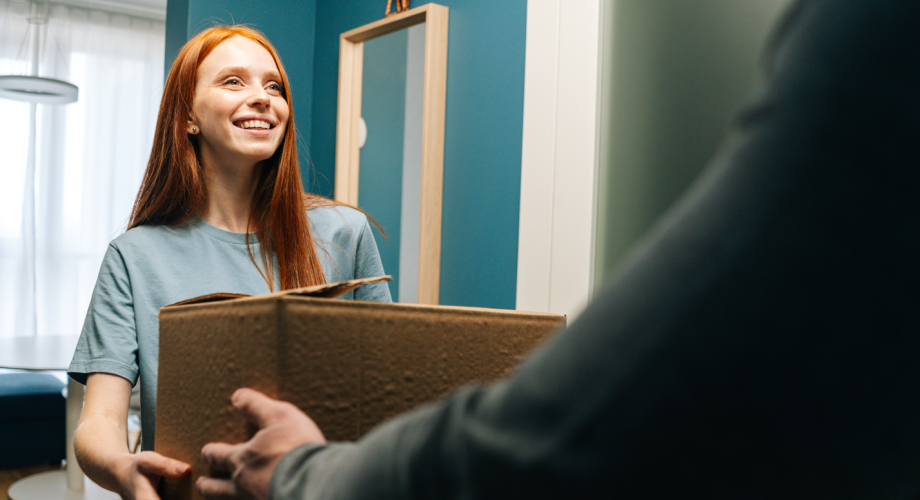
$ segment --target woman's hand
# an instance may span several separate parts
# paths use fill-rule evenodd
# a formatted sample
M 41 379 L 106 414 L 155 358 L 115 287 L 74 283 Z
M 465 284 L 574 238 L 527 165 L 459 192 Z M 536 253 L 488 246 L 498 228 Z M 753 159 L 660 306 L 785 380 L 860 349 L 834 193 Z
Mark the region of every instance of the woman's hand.
M 119 493 L 124 499 L 133 500 L 158 500 L 157 487 L 162 477 L 179 478 L 191 472 L 189 464 L 165 457 L 155 452 L 149 451 L 145 451 L 131 455 L 125 464 L 124 468 L 118 472 L 120 487 Z
M 84 407 L 80 423 L 74 435 L 74 446 L 80 466 L 89 478 L 102 487 L 120 494 L 123 498 L 131 500 L 160 500 L 155 490 L 161 477 L 177 478 L 189 473 L 190 465 L 149 451 L 133 454 L 127 448 L 127 418 L 129 401 L 131 393 L 131 383 L 122 377 L 104 373 L 95 373 L 88 376 Z
M 244 418 L 259 428 L 251 440 L 241 444 L 209 443 L 202 448 L 202 456 L 212 469 L 230 472 L 233 479 L 223 480 L 201 476 L 197 482 L 198 491 L 206 498 L 224 499 L 229 498 L 266 499 L 271 478 L 275 467 L 282 457 L 298 446 L 310 443 L 324 443 L 325 439 L 319 428 L 311 419 L 292 404 L 272 399 L 257 391 L 250 389 L 239 389 L 232 396 L 232 405 Z

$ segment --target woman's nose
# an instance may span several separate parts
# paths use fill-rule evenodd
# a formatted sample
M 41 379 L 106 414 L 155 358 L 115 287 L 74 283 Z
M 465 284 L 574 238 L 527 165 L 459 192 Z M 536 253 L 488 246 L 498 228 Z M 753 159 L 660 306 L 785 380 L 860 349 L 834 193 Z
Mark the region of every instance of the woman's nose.
M 270 96 L 264 88 L 259 87 L 255 87 L 248 100 L 248 104 L 251 106 L 256 107 L 270 108 L 271 105 L 270 100 Z

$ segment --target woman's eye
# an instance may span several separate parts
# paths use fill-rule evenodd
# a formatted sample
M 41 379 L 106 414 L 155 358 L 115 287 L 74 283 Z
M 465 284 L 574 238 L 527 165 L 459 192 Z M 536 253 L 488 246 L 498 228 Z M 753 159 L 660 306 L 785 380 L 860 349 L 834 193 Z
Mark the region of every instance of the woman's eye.
M 282 92 L 282 88 L 280 84 L 274 83 L 272 83 L 268 85 L 268 89 L 275 91 L 280 92 L 278 93 Z
M 239 79 L 235 78 L 226 79 L 224 83 L 228 85 L 240 85 L 241 83 Z

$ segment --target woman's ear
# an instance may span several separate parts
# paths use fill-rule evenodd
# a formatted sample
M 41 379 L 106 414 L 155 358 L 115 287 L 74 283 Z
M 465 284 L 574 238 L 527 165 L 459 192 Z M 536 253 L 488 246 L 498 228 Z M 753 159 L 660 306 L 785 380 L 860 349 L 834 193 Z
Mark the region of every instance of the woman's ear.
M 199 129 L 194 123 L 191 119 L 189 119 L 187 125 L 187 133 L 191 135 L 196 135 L 199 133 Z

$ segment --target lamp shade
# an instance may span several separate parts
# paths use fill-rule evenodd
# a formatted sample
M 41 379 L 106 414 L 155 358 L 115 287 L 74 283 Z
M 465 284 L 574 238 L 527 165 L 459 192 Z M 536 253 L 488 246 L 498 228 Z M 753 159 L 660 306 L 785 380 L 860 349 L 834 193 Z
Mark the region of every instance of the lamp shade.
M 74 102 L 78 99 L 78 87 L 70 83 L 60 80 L 35 76 L 5 75 L 0 77 L 0 98 L 4 98 L 22 101 L 47 104 L 64 104 Z

